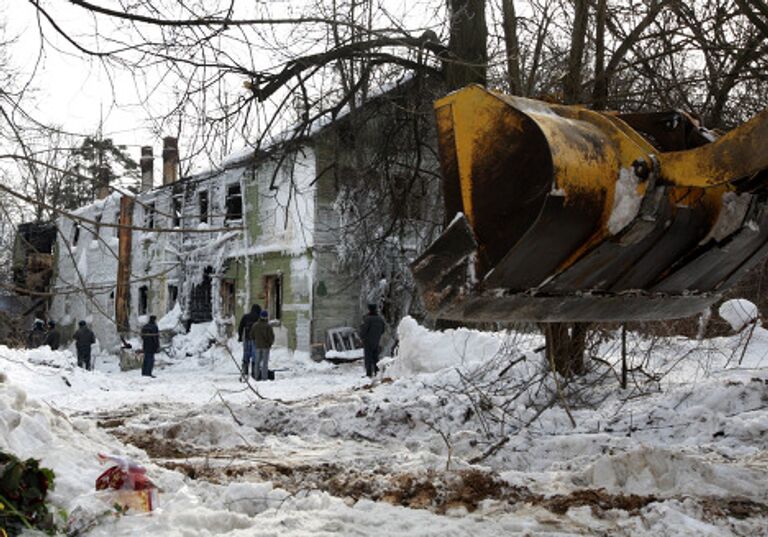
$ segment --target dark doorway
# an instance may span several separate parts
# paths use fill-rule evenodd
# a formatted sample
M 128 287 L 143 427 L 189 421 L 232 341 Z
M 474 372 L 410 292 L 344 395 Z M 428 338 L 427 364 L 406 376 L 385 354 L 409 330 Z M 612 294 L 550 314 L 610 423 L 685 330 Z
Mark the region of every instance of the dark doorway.
M 143 315 L 147 314 L 148 310 L 148 287 L 146 286 L 139 287 L 138 308 L 138 314 Z
M 264 286 L 266 299 L 265 304 L 269 314 L 269 319 L 281 319 L 282 313 L 282 274 L 276 274 L 274 275 L 266 275 L 264 278 Z
M 212 267 L 206 267 L 203 274 L 203 280 L 198 284 L 193 286 L 190 297 L 190 308 L 189 321 L 193 323 L 208 322 L 212 320 L 212 303 L 211 280 L 211 275 L 213 271 Z

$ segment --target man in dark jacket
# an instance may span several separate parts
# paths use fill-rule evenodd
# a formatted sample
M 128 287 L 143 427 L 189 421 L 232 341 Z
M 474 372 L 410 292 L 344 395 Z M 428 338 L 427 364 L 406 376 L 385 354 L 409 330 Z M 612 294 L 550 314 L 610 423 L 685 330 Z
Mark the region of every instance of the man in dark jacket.
M 52 320 L 48 320 L 48 327 L 49 327 L 44 344 L 49 346 L 53 350 L 57 350 L 60 345 L 61 336 L 56 327 L 56 323 Z
M 44 327 L 44 323 L 41 319 L 36 319 L 34 323 L 33 328 L 28 335 L 28 348 L 31 349 L 36 348 L 44 344 L 46 337 L 46 333 Z
M 258 304 L 253 304 L 250 312 L 243 315 L 238 327 L 238 341 L 243 341 L 243 351 L 241 373 L 241 381 L 247 380 L 249 365 L 254 358 L 254 352 L 255 348 L 250 333 L 253 324 L 257 322 L 260 316 L 261 308 Z M 254 377 L 257 371 L 253 371 Z
M 142 327 L 141 333 L 143 344 L 143 351 L 142 376 L 156 377 L 152 373 L 154 365 L 155 354 L 159 351 L 159 332 L 155 315 L 149 316 L 149 322 Z
M 364 317 L 359 333 L 363 343 L 364 351 L 364 359 L 366 375 L 371 378 L 379 371 L 377 366 L 380 340 L 385 330 L 385 323 L 382 317 L 377 314 L 376 305 L 370 303 L 368 306 L 369 313 Z
M 86 326 L 86 322 L 84 320 L 80 320 L 78 324 L 78 328 L 74 333 L 73 338 L 76 344 L 77 356 L 77 365 L 86 369 L 87 370 L 91 370 L 91 345 L 96 342 L 94 333 Z
M 251 329 L 250 334 L 253 341 L 254 349 L 253 377 L 257 380 L 269 380 L 269 375 L 268 363 L 270 350 L 275 338 L 273 330 L 268 321 L 268 311 L 262 310 L 258 321 L 254 323 Z

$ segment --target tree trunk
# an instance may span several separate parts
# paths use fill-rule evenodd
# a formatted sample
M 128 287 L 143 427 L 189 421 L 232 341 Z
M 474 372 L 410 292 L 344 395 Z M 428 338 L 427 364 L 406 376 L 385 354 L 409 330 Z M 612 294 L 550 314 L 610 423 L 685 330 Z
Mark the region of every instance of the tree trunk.
M 569 378 L 575 375 L 580 375 L 585 372 L 584 361 L 584 355 L 586 347 L 586 336 L 588 332 L 589 323 L 547 323 L 543 325 L 545 337 L 547 358 L 550 364 L 554 364 L 555 371 L 563 377 Z
M 588 15 L 588 0 L 575 0 L 574 5 L 575 9 L 574 14 L 573 30 L 571 36 L 571 42 L 567 73 L 564 82 L 564 100 L 566 104 L 578 103 L 581 99 L 581 91 L 583 60 L 587 31 Z
M 520 51 L 517 30 L 517 25 L 518 21 L 514 5 L 514 0 L 502 0 L 503 18 L 503 25 L 507 60 L 508 78 L 510 89 L 510 93 L 514 95 L 522 95 L 523 88 L 520 67 Z
M 595 79 L 593 93 L 593 108 L 599 110 L 605 109 L 607 106 L 608 88 L 605 73 L 605 36 L 606 14 L 606 0 L 598 0 L 596 10 L 595 60 Z
M 451 26 L 448 55 L 444 62 L 444 72 L 449 91 L 474 83 L 486 85 L 487 51 L 487 28 L 485 18 L 485 0 L 449 0 L 449 10 Z

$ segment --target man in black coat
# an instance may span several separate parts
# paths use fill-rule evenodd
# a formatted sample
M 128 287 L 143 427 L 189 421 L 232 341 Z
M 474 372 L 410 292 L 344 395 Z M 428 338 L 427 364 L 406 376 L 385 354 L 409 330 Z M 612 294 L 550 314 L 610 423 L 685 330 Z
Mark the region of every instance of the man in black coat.
M 379 371 L 377 366 L 380 340 L 385 330 L 385 323 L 382 317 L 378 315 L 375 304 L 368 304 L 368 313 L 364 318 L 359 333 L 363 343 L 365 368 L 367 377 L 372 377 Z
M 60 345 L 61 336 L 56 327 L 56 323 L 52 320 L 48 320 L 48 327 L 49 327 L 44 344 L 49 346 L 53 350 L 57 350 Z
M 243 341 L 243 351 L 241 373 L 241 381 L 247 380 L 249 365 L 255 358 L 255 348 L 253 340 L 251 336 L 251 327 L 260 319 L 261 307 L 257 304 L 253 304 L 250 312 L 243 315 L 238 327 L 238 341 Z M 255 377 L 256 372 L 254 369 L 253 373 Z
M 80 320 L 78 324 L 78 328 L 74 333 L 73 338 L 76 344 L 77 356 L 77 365 L 88 370 L 92 370 L 91 361 L 91 345 L 96 342 L 94 333 L 86 326 L 86 322 L 84 320 Z
M 150 315 L 148 323 L 143 326 L 141 330 L 141 335 L 143 343 L 143 351 L 142 376 L 156 377 L 152 373 L 154 365 L 155 354 L 159 351 L 159 330 L 156 321 L 156 315 Z

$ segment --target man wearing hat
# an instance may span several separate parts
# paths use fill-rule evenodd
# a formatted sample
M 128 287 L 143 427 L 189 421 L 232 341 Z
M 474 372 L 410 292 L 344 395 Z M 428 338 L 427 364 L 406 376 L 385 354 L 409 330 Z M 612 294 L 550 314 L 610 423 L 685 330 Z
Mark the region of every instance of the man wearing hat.
M 368 304 L 368 313 L 364 318 L 359 333 L 363 343 L 364 351 L 364 360 L 366 375 L 371 378 L 379 371 L 377 366 L 380 340 L 385 331 L 386 326 L 382 317 L 378 315 L 376 304 Z
M 52 320 L 48 320 L 48 330 L 44 344 L 49 346 L 51 350 L 55 350 L 59 349 L 61 337 L 56 326 L 56 323 Z
M 74 333 L 73 338 L 76 344 L 77 356 L 77 365 L 87 370 L 91 370 L 91 345 L 96 342 L 95 335 L 86 325 L 86 321 L 81 319 L 78 323 L 78 328 Z
M 152 314 L 149 318 L 149 322 L 142 327 L 141 333 L 143 344 L 143 351 L 142 376 L 155 377 L 152 373 L 154 365 L 154 358 L 159 349 L 159 330 L 156 321 L 156 316 Z

